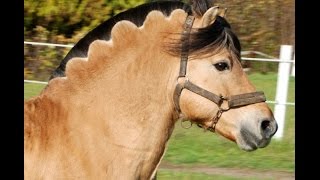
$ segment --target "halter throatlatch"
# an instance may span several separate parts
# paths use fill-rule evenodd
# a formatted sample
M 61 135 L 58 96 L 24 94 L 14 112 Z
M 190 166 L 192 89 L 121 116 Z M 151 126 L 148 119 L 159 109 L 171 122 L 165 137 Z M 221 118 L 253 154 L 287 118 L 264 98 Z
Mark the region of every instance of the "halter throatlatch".
M 223 112 L 228 111 L 229 109 L 247 105 L 258 103 L 267 101 L 263 91 L 233 95 L 229 97 L 225 97 L 221 95 L 219 96 L 200 87 L 190 82 L 186 75 L 187 64 L 188 60 L 189 36 L 194 20 L 194 16 L 188 15 L 185 22 L 184 29 L 182 36 L 182 49 L 181 54 L 180 69 L 176 87 L 174 91 L 174 96 L 173 98 L 175 106 L 176 111 L 181 115 L 181 111 L 179 103 L 180 96 L 183 89 L 186 89 L 199 95 L 213 102 L 218 105 L 219 109 L 216 114 L 211 120 L 210 126 L 204 127 L 204 125 L 199 124 L 197 125 L 213 132 L 215 131 L 215 127 Z M 181 79 L 183 81 L 178 81 Z

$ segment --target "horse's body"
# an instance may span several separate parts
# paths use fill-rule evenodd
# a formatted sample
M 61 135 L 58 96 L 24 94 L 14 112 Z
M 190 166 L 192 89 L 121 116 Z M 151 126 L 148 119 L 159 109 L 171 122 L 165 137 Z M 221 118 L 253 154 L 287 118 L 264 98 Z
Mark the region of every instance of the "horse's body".
M 216 113 L 218 106 L 204 98 L 186 90 L 182 91 L 180 101 L 181 112 L 177 113 L 173 98 L 179 70 L 180 56 L 165 50 L 169 42 L 177 43 L 184 26 L 185 20 L 188 14 L 183 9 L 173 10 L 169 18 L 157 10 L 149 13 L 143 25 L 139 27 L 128 21 L 121 21 L 112 28 L 110 41 L 98 40 L 90 44 L 87 58 L 74 58 L 68 62 L 65 71 L 66 77 L 58 77 L 51 80 L 48 85 L 39 96 L 25 102 L 25 152 L 25 179 L 149 179 L 153 177 L 165 151 L 167 142 L 172 132 L 176 121 L 180 115 L 204 126 L 211 124 L 210 120 Z M 194 58 L 188 63 L 188 77 L 191 81 L 213 92 L 225 95 L 233 95 L 255 91 L 254 87 L 250 84 L 237 59 L 230 49 L 226 48 L 218 51 L 208 57 Z M 253 150 L 259 147 L 265 147 L 276 130 L 272 114 L 266 103 L 262 102 L 229 110 L 223 114 L 215 127 L 217 133 L 237 143 L 242 150 Z M 193 28 L 205 27 L 211 23 L 206 20 L 207 15 L 203 12 L 204 16 L 197 16 L 193 24 Z M 219 67 L 224 63 L 231 65 L 229 70 Z

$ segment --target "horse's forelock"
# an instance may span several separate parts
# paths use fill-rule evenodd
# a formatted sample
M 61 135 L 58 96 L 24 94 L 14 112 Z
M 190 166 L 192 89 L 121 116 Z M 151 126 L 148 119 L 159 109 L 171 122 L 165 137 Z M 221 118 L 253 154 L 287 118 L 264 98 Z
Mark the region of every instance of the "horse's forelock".
M 189 50 L 190 54 L 201 55 L 201 54 L 212 55 L 212 53 L 215 53 L 223 49 L 227 49 L 230 53 L 236 55 L 239 59 L 240 55 L 241 48 L 239 40 L 235 34 L 232 30 L 230 24 L 223 17 L 217 16 L 215 22 L 208 26 L 203 28 L 198 29 L 193 33 L 191 33 Z
M 186 36 L 190 36 L 189 44 L 186 50 L 190 56 L 191 60 L 192 58 L 201 56 L 203 57 L 207 57 L 217 53 L 224 49 L 227 50 L 238 59 L 240 59 L 240 53 L 241 49 L 240 42 L 238 38 L 232 30 L 230 24 L 223 17 L 217 16 L 216 20 L 213 23 L 206 27 L 200 28 L 194 28 L 190 34 L 186 34 Z M 166 47 L 166 51 L 170 54 L 174 56 L 180 56 L 182 49 L 181 43 L 182 44 L 187 42 L 183 42 L 184 38 L 178 37 L 179 39 L 169 42 Z

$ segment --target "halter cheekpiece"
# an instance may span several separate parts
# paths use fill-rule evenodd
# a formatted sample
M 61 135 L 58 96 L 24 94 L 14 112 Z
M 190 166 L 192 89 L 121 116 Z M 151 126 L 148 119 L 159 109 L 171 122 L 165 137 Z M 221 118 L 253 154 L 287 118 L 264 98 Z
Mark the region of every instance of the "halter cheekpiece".
M 176 87 L 174 91 L 174 96 L 173 98 L 175 106 L 176 111 L 181 115 L 181 111 L 179 103 L 180 96 L 183 89 L 186 89 L 208 99 L 218 105 L 219 109 L 216 114 L 211 120 L 210 126 L 205 127 L 204 125 L 198 124 L 198 126 L 213 132 L 215 131 L 215 127 L 223 112 L 227 111 L 232 108 L 258 103 L 267 101 L 263 91 L 261 91 L 241 94 L 237 95 L 233 95 L 229 97 L 225 97 L 221 95 L 219 96 L 200 87 L 190 82 L 186 75 L 188 56 L 189 42 L 191 29 L 195 18 L 191 15 L 188 15 L 185 21 L 184 28 L 182 35 L 182 47 L 181 54 L 180 69 Z

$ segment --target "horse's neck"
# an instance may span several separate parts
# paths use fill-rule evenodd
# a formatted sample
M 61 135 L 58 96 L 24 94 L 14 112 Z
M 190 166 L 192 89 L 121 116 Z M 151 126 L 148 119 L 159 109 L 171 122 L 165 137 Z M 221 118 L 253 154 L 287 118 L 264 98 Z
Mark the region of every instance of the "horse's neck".
M 166 143 L 169 138 L 174 127 L 173 111 L 174 107 L 172 102 L 174 85 L 178 71 L 179 58 L 174 59 L 161 51 L 163 47 L 161 43 L 164 34 L 159 32 L 176 32 L 181 26 L 182 21 L 176 19 L 184 19 L 186 14 L 181 10 L 174 13 L 168 22 L 162 14 L 155 12 L 145 21 L 144 27 L 140 29 L 127 22 L 119 23 L 114 27 L 112 35 L 113 42 L 97 41 L 90 46 L 87 61 L 82 59 L 74 59 L 68 62 L 66 72 L 67 79 L 60 78 L 52 79 L 43 94 L 54 102 L 60 102 L 62 108 L 67 109 L 67 115 L 60 117 L 56 117 L 60 123 L 66 124 L 61 130 L 66 131 L 65 141 L 52 139 L 66 152 L 63 161 L 77 162 L 81 156 L 81 164 L 85 163 L 103 173 L 107 172 L 110 177 L 139 177 L 146 180 L 154 170 L 164 153 Z M 54 147 L 52 152 L 59 151 Z M 124 175 L 122 169 L 127 169 Z M 69 165 L 76 166 L 76 162 Z
M 25 110 L 32 110 L 32 117 L 25 116 L 25 129 L 30 129 L 28 124 L 33 123 L 35 128 L 41 125 L 41 133 L 28 139 L 41 139 L 37 146 L 55 154 L 56 159 L 60 158 L 67 162 L 75 162 L 80 160 L 76 158 L 82 157 L 81 160 L 89 164 L 93 162 L 92 167 L 98 166 L 105 169 L 98 168 L 93 171 L 105 172 L 112 177 L 121 177 L 125 178 L 139 176 L 148 178 L 155 169 L 164 153 L 166 144 L 173 130 L 174 126 L 172 96 L 174 79 L 172 73 L 177 72 L 173 61 L 168 61 L 166 56 L 160 59 L 156 52 L 152 51 L 156 58 L 117 64 L 103 74 L 98 75 L 83 84 L 82 89 L 75 91 L 77 84 L 73 84 L 70 79 L 59 78 L 52 80 L 47 88 L 43 91 L 42 95 L 34 100 L 27 102 L 28 106 Z M 68 152 L 67 156 L 57 157 L 62 152 Z M 122 168 L 125 168 L 127 172 L 123 175 Z M 51 144 L 51 151 L 47 144 Z M 56 131 L 51 131 L 54 126 Z M 114 72 L 119 72 L 114 76 Z M 55 148 L 55 143 L 59 148 Z M 31 149 L 36 147 L 26 147 Z M 76 162 L 72 166 L 76 167 Z M 35 122 L 33 119 L 40 120 Z
M 102 130 L 106 132 L 107 140 L 111 144 L 131 149 L 139 149 L 149 151 L 158 151 L 159 146 L 163 149 L 165 143 L 168 139 L 174 125 L 173 116 L 173 107 L 172 100 L 175 77 L 173 74 L 178 72 L 178 58 L 174 59 L 163 51 L 164 41 L 170 39 L 168 32 L 177 32 L 182 26 L 186 13 L 181 10 L 177 10 L 167 19 L 159 12 L 153 12 L 149 14 L 143 26 L 139 28 L 129 22 L 123 22 L 116 24 L 111 33 L 112 40 L 108 42 L 97 41 L 90 46 L 88 53 L 88 63 L 84 62 L 72 60 L 67 67 L 66 74 L 70 77 L 70 81 L 74 81 L 77 87 L 81 87 L 81 84 L 86 86 L 75 95 L 72 94 L 76 109 L 74 115 L 79 117 L 73 119 L 83 119 L 86 124 L 87 118 L 97 122 Z M 83 65 L 95 72 L 93 75 L 89 69 L 80 74 Z M 86 114 L 79 115 L 79 109 L 85 109 Z M 78 104 L 84 107 L 77 107 Z
M 173 91 L 170 89 L 172 80 L 171 74 L 172 64 L 165 59 L 150 58 L 146 60 L 130 60 L 126 63 L 122 63 L 115 65 L 102 76 L 108 78 L 101 80 L 98 84 L 94 84 L 87 83 L 83 90 L 71 95 L 72 104 L 69 110 L 70 124 L 72 124 L 70 132 L 73 132 L 73 137 L 83 144 L 94 144 L 91 150 L 100 152 L 101 156 L 94 161 L 103 161 L 108 164 L 107 168 L 121 167 L 126 168 L 128 172 L 137 173 L 144 171 L 148 172 L 155 168 L 161 157 L 164 153 L 166 143 L 168 140 L 174 127 L 172 97 Z M 160 57 L 154 51 L 153 52 L 154 57 Z M 118 72 L 116 76 L 112 73 Z M 94 78 L 90 81 L 97 81 Z M 87 143 L 82 141 L 87 139 Z M 101 147 L 101 151 L 96 149 Z M 112 173 L 117 173 L 113 169 Z M 79 134 L 74 133 L 79 132 Z

